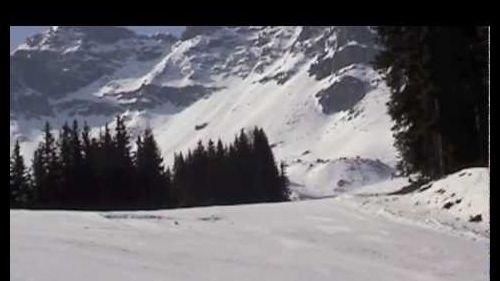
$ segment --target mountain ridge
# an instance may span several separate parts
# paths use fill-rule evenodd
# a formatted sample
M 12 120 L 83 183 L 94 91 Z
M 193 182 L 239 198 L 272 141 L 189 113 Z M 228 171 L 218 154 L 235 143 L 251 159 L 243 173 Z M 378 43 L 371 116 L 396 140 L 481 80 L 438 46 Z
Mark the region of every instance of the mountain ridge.
M 25 151 L 32 151 L 43 122 L 48 119 L 57 129 L 63 121 L 75 118 L 88 121 L 95 133 L 116 114 L 125 115 L 133 136 L 143 127 L 152 126 L 168 165 L 175 151 L 185 151 L 201 140 L 221 138 L 228 143 L 241 128 L 263 127 L 275 145 L 273 149 L 278 158 L 288 163 L 292 180 L 300 184 L 307 182 L 308 175 L 315 174 L 298 166 L 297 160 L 325 167 L 331 163 L 317 163 L 315 159 L 366 158 L 366 164 L 377 159 L 389 167 L 395 167 L 396 153 L 392 144 L 391 121 L 384 108 L 389 96 L 388 89 L 370 64 L 378 49 L 373 30 L 369 27 L 187 27 L 180 39 L 158 36 L 142 36 L 124 31 L 107 41 L 96 40 L 93 31 L 89 31 L 90 37 L 72 28 L 49 30 L 34 47 L 22 46 L 11 54 L 11 144 L 16 137 L 24 140 Z M 339 179 L 325 179 L 333 192 Z M 378 180 L 378 175 L 364 174 Z M 54 40 L 61 34 L 64 40 Z M 97 35 L 107 34 L 105 30 Z M 301 155 L 308 150 L 309 155 Z

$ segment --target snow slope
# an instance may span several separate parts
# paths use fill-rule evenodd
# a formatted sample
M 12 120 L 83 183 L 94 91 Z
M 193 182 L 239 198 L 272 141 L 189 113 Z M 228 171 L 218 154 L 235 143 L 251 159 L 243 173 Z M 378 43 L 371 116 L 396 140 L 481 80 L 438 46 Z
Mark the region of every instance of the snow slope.
M 318 280 L 348 280 L 352 281 L 379 280 L 426 280 L 461 280 L 472 281 L 489 279 L 489 239 L 472 239 L 441 230 L 423 227 L 406 221 L 396 220 L 376 213 L 362 212 L 348 200 L 335 198 L 274 204 L 263 204 L 140 212 L 101 213 L 95 212 L 29 211 L 10 211 L 10 281 L 25 280 L 92 280 L 96 281 L 129 280 Z
M 382 87 L 370 92 L 356 107 L 359 114 L 353 117 L 346 111 L 331 115 L 324 115 L 317 106 L 314 94 L 322 88 L 321 83 L 308 76 L 306 67 L 302 67 L 293 79 L 282 85 L 274 83 L 261 84 L 251 83 L 246 80 L 236 80 L 225 90 L 212 94 L 210 98 L 201 100 L 173 115 L 166 116 L 160 113 L 148 112 L 148 118 L 167 163 L 172 163 L 174 152 L 185 151 L 196 146 L 197 141 L 201 139 L 206 143 L 209 138 L 216 139 L 220 137 L 224 142 L 230 142 L 241 128 L 251 129 L 255 125 L 263 128 L 274 145 L 273 151 L 277 160 L 285 161 L 289 166 L 289 175 L 292 181 L 302 185 L 308 185 L 307 177 L 312 177 L 314 171 L 301 169 L 304 165 L 323 166 L 316 159 L 329 159 L 333 161 L 343 157 L 353 157 L 360 156 L 374 161 L 367 161 L 362 168 L 371 169 L 371 165 L 377 159 L 392 168 L 396 163 L 396 152 L 392 145 L 391 122 L 386 112 L 385 104 L 388 99 L 389 92 Z M 329 180 L 325 178 L 321 184 L 334 185 L 340 178 L 333 178 Z M 195 130 L 195 125 L 208 123 L 203 130 Z M 375 176 L 385 179 L 391 174 L 383 172 Z M 321 191 L 321 195 L 334 195 L 333 191 L 327 192 Z
M 434 181 L 413 192 L 402 195 L 383 195 L 382 192 L 390 193 L 406 186 L 405 179 L 398 179 L 368 186 L 354 192 L 354 196 L 346 195 L 356 199 L 358 205 L 373 212 L 384 212 L 415 221 L 436 226 L 445 227 L 477 236 L 490 237 L 490 191 L 489 168 L 471 168 L 461 170 L 442 179 Z

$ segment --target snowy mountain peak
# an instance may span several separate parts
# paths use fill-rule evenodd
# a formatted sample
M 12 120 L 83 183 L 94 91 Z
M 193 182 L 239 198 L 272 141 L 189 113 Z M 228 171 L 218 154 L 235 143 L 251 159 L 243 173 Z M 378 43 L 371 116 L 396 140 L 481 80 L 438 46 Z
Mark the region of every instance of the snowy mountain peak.
M 152 36 L 138 35 L 123 27 L 55 27 L 30 39 L 32 43 L 21 46 L 11 54 L 11 141 L 17 138 L 26 139 L 25 146 L 30 147 L 37 139 L 42 122 L 49 119 L 57 129 L 62 121 L 75 118 L 84 119 L 97 129 L 117 114 L 128 115 L 128 124 L 134 132 L 138 132 L 143 124 L 150 124 L 158 138 L 167 163 L 171 161 L 173 152 L 186 150 L 200 139 L 204 140 L 221 138 L 229 142 L 241 128 L 262 126 L 274 144 L 273 148 L 278 158 L 291 163 L 291 178 L 298 184 L 305 184 L 307 175 L 314 174 L 316 169 L 304 170 L 295 160 L 314 165 L 317 158 L 334 160 L 343 157 L 361 157 L 367 161 L 362 165 L 353 165 L 354 169 L 372 169 L 376 159 L 391 167 L 395 164 L 395 151 L 392 145 L 391 122 L 385 107 L 389 93 L 370 63 L 378 51 L 373 31 L 368 27 L 328 26 L 324 27 L 278 26 L 211 26 L 207 27 L 188 27 L 180 39 L 164 34 Z M 386 178 L 389 174 L 385 170 L 379 174 L 369 176 L 374 179 Z M 363 185 L 363 176 L 359 182 L 352 182 L 353 186 Z M 331 180 L 337 182 L 339 178 L 324 177 L 325 181 Z
M 121 40 L 131 39 L 138 36 L 133 30 L 121 27 L 115 27 L 107 26 L 103 27 L 85 26 L 52 26 L 44 32 L 32 36 L 27 39 L 26 44 L 29 48 L 36 48 L 44 50 L 61 50 L 61 48 L 70 44 L 76 41 L 80 41 L 86 43 L 94 42 L 104 44 L 111 44 Z
M 186 26 L 186 30 L 182 33 L 181 38 L 183 40 L 187 40 L 192 38 L 198 35 L 208 35 L 216 31 L 223 29 L 223 27 L 219 26 Z
M 309 64 L 309 74 L 319 80 L 339 73 L 344 67 L 368 64 L 375 54 L 370 29 L 366 27 L 188 27 L 179 40 L 169 34 L 159 34 L 152 36 L 141 36 L 123 27 L 66 27 L 51 27 L 45 32 L 31 37 L 11 55 L 11 95 L 13 102 L 11 107 L 16 113 L 31 116 L 59 114 L 58 106 L 49 106 L 61 102 L 60 98 L 66 99 L 63 108 L 71 114 L 95 114 L 95 110 L 78 110 L 74 107 L 82 107 L 80 102 L 70 106 L 66 102 L 76 91 L 88 102 L 95 96 L 106 97 L 105 115 L 113 114 L 125 107 L 139 109 L 169 102 L 179 106 L 186 106 L 217 89 L 224 88 L 227 81 L 234 78 L 245 79 L 252 75 L 256 82 L 265 83 L 272 81 L 282 84 L 291 79 L 300 67 Z M 365 82 L 353 82 L 352 75 L 349 88 L 355 87 L 356 92 L 366 92 L 368 88 Z M 330 99 L 328 92 L 320 96 L 322 106 L 327 108 Z M 18 110 L 20 103 L 24 104 L 22 110 Z M 324 108 L 324 112 L 332 111 Z M 335 82 L 342 84 L 342 80 Z

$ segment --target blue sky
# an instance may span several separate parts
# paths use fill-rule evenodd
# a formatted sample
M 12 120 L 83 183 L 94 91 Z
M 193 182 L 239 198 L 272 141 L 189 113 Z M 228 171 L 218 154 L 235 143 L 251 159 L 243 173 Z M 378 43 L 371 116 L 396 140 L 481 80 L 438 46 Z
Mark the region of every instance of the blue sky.
M 49 27 L 45 26 L 10 26 L 10 49 L 11 51 L 20 44 L 24 42 L 26 38 L 37 33 L 42 31 Z M 175 35 L 180 35 L 185 28 L 182 26 L 129 26 L 127 27 L 139 33 L 148 34 L 154 33 L 158 31 L 165 31 L 171 33 Z

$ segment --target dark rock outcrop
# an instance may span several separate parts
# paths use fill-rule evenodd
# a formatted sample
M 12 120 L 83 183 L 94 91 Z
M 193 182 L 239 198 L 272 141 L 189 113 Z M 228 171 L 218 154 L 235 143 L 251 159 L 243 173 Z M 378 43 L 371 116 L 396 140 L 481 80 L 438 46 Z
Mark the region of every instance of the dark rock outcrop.
M 315 95 L 318 99 L 324 113 L 327 114 L 331 114 L 337 112 L 351 109 L 363 98 L 370 89 L 370 85 L 366 82 L 351 76 L 346 76 L 344 77 L 327 88 L 322 90 Z

